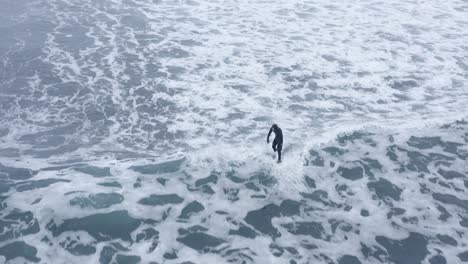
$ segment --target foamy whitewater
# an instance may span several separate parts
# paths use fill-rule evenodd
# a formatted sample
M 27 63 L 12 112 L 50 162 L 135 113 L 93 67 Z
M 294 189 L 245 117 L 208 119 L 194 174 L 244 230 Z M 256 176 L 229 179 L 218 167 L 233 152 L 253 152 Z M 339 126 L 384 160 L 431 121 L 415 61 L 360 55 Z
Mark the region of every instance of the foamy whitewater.
M 203 0 L 1 0 L 0 9 L 0 263 L 186 263 L 223 263 L 356 264 L 363 263 L 436 264 L 468 263 L 468 2 L 464 0 L 406 1 L 399 0 L 325 1 Z M 278 164 L 266 137 L 271 124 L 277 123 L 284 133 L 283 162 Z

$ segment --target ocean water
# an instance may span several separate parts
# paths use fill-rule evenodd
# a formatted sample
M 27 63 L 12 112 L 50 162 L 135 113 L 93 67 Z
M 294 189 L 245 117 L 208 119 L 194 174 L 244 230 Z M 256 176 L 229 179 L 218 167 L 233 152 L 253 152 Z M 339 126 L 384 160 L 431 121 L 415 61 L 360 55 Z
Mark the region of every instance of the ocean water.
M 397 0 L 330 1 L 198 0 L 0 0 L 0 263 L 290 263 L 356 264 L 360 263 L 437 264 L 468 262 L 468 4 L 466 0 L 403 1 Z M 283 162 L 277 165 L 271 146 L 265 142 L 271 124 L 277 123 L 284 133 Z

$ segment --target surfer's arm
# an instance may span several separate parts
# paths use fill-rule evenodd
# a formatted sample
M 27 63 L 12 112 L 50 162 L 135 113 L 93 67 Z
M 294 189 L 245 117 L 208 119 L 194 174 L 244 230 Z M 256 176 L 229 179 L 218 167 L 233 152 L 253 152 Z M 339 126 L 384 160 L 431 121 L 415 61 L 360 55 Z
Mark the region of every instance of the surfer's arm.
M 267 139 L 267 143 L 269 143 L 269 138 L 272 132 L 272 128 L 271 127 L 268 133 Z

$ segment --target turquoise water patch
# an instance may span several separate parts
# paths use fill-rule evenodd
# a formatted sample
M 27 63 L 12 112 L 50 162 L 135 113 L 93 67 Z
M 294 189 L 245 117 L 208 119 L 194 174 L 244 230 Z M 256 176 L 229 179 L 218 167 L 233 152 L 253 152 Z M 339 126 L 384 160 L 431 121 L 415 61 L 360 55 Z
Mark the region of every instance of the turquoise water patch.
M 117 193 L 99 193 L 95 194 L 91 194 L 87 196 L 79 196 L 72 199 L 69 202 L 71 206 L 78 206 L 81 208 L 86 208 L 90 207 L 91 208 L 98 209 L 107 208 L 113 205 L 118 204 L 122 202 L 124 198 L 123 196 Z

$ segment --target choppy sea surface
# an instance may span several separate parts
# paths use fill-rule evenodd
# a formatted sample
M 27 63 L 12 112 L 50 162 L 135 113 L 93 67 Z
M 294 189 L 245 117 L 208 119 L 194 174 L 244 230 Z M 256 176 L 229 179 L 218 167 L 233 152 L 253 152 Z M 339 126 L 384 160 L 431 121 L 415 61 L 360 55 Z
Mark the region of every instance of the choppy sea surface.
M 468 263 L 468 2 L 464 0 L 404 1 L 280 0 L 113 0 L 0 0 L 0 263 L 290 263 L 356 264 L 360 263 L 437 264 Z M 277 123 L 284 133 L 283 162 L 278 165 L 266 137 L 271 124 Z

